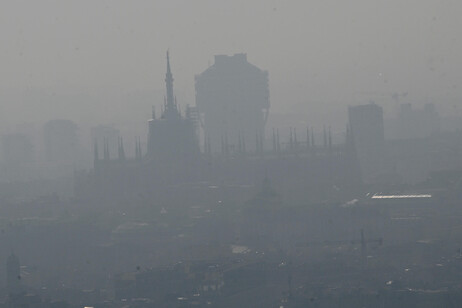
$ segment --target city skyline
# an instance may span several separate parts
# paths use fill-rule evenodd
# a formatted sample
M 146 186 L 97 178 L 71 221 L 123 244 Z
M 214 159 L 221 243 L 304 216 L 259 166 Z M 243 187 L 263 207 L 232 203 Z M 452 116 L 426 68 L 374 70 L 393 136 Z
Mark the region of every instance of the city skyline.
M 240 10 L 241 2 L 206 1 L 190 2 L 179 1 L 151 3 L 143 1 L 129 7 L 121 2 L 72 2 L 66 5 L 56 5 L 52 0 L 39 3 L 5 2 L 2 19 L 6 26 L 0 30 L 7 40 L 3 50 L 0 97 L 11 116 L 2 118 L 2 128 L 25 122 L 45 121 L 55 118 L 80 119 L 87 123 L 114 123 L 122 120 L 122 115 L 127 114 L 133 123 L 141 119 L 140 111 L 132 111 L 135 104 L 141 111 L 150 103 L 162 101 L 164 93 L 160 85 L 163 69 L 162 56 L 168 47 L 176 60 L 178 98 L 185 103 L 194 104 L 194 76 L 212 63 L 214 54 L 247 53 L 251 62 L 271 73 L 270 84 L 272 110 L 274 114 L 283 114 L 290 110 L 295 114 L 305 113 L 308 122 L 333 113 L 341 106 L 360 104 L 372 99 L 384 105 L 385 112 L 395 111 L 397 100 L 417 104 L 436 103 L 444 115 L 453 114 L 462 95 L 457 82 L 461 77 L 462 67 L 459 57 L 462 47 L 456 38 L 459 20 L 455 14 L 461 6 L 458 2 L 437 3 L 425 1 L 397 5 L 396 1 L 381 1 L 373 3 L 356 0 L 363 10 L 354 12 L 355 5 L 341 3 L 329 4 L 318 1 L 285 4 L 278 1 L 246 1 L 245 11 Z M 41 110 L 32 117 L 26 110 L 38 105 Z M 171 20 L 161 13 L 166 12 L 178 18 Z M 219 18 L 214 28 L 207 28 Z M 92 110 L 91 116 L 81 110 Z M 232 18 L 237 15 L 239 22 Z

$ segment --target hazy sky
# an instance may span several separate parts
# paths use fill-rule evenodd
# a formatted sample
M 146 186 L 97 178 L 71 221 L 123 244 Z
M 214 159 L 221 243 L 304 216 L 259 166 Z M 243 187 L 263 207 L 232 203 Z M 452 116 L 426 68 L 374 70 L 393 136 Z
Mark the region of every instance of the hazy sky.
M 280 113 L 301 112 L 316 114 L 334 111 L 338 106 L 365 102 L 371 97 L 380 98 L 382 104 L 393 104 L 391 93 L 409 92 L 404 101 L 415 103 L 426 101 L 440 103 L 450 109 L 462 101 L 462 42 L 460 37 L 462 4 L 460 0 L 263 0 L 155 0 L 143 1 L 109 0 L 41 1 L 2 0 L 0 4 L 0 90 L 0 119 L 7 122 L 36 120 L 42 121 L 55 116 L 95 122 L 118 122 L 128 113 L 142 120 L 149 116 L 149 104 L 160 105 L 164 94 L 165 50 L 170 49 L 177 96 L 180 104 L 194 104 L 194 75 L 200 73 L 213 63 L 213 55 L 246 52 L 250 62 L 269 71 L 272 111 Z

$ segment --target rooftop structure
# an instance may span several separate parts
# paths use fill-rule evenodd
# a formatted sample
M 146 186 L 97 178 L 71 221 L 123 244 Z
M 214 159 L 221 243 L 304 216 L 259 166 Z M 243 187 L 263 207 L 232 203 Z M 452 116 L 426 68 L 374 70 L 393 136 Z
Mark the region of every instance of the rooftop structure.
M 196 99 L 196 104 L 200 113 L 203 117 L 204 133 L 206 139 L 210 141 L 211 152 L 218 152 L 222 143 L 226 140 L 230 147 L 237 147 L 244 143 L 248 143 L 248 150 L 255 150 L 255 138 L 263 140 L 265 125 L 270 105 L 268 83 L 268 73 L 249 63 L 246 54 L 236 54 L 232 56 L 220 55 L 215 55 L 215 63 L 200 74 L 195 77 Z
M 169 162 L 187 161 L 191 159 L 197 159 L 199 152 L 198 139 L 196 133 L 195 121 L 192 114 L 192 110 L 188 105 L 185 115 L 182 115 L 178 107 L 176 99 L 173 89 L 173 76 L 171 70 L 169 54 L 167 51 L 167 69 L 165 81 L 166 83 L 166 97 L 164 100 L 164 104 L 160 118 L 156 118 L 154 111 L 152 117 L 149 121 L 149 131 L 147 155 L 150 159 L 164 163 Z

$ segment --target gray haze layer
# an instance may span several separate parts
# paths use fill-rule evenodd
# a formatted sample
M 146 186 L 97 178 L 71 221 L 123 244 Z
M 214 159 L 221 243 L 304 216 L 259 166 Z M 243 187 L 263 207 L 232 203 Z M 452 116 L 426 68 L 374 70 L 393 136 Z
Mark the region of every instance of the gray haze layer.
M 129 126 L 139 134 L 143 133 L 150 105 L 160 105 L 163 100 L 164 54 L 168 47 L 175 60 L 176 86 L 179 105 L 194 104 L 194 76 L 213 62 L 213 55 L 246 52 L 252 63 L 270 72 L 270 86 L 272 115 L 303 112 L 303 121 L 314 122 L 319 115 L 334 117 L 339 106 L 366 102 L 371 99 L 381 104 L 387 112 L 392 112 L 398 103 L 390 97 L 395 93 L 408 93 L 399 103 L 437 103 L 442 114 L 460 109 L 462 66 L 461 60 L 462 44 L 459 38 L 461 2 L 448 0 L 369 1 L 365 0 L 341 1 L 244 1 L 206 0 L 184 1 L 2 1 L 0 12 L 1 61 L 0 88 L 1 127 L 11 129 L 18 123 L 41 123 L 54 118 L 66 118 L 82 123 L 117 123 L 120 127 Z
M 248 1 L 241 0 L 133 1 L 110 0 L 50 1 L 15 1 L 0 1 L 0 307 L 78 308 L 210 307 L 231 308 L 382 307 L 459 307 L 462 300 L 462 118 L 461 107 L 462 45 L 460 38 L 462 4 L 458 1 L 399 0 Z

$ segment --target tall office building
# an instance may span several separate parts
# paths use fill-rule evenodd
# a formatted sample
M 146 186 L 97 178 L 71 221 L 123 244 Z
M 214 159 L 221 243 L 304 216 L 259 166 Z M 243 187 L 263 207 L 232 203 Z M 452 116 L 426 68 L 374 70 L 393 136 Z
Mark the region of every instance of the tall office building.
M 199 112 L 203 117 L 204 135 L 213 153 L 225 149 L 226 151 L 241 147 L 245 144 L 246 148 L 251 151 L 257 149 L 264 139 L 264 129 L 270 105 L 269 98 L 268 73 L 249 63 L 245 54 L 236 54 L 232 56 L 220 55 L 215 56 L 215 63 L 203 72 L 195 77 L 196 103 Z

